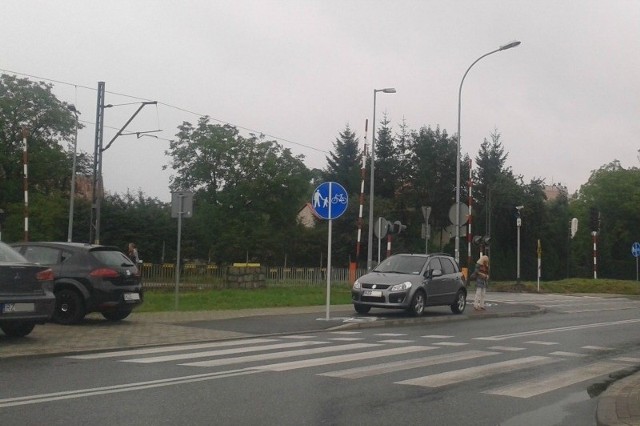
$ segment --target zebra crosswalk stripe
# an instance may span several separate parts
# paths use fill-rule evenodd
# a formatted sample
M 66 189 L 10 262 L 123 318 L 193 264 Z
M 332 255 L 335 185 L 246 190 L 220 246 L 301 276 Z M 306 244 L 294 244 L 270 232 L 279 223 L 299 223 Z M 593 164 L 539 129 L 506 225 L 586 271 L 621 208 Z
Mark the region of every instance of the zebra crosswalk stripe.
M 127 350 L 123 350 L 95 353 L 75 355 L 71 355 L 66 358 L 72 359 L 85 360 L 110 358 L 130 356 L 136 356 L 160 353 L 173 352 L 192 350 L 204 349 L 216 347 L 239 346 L 247 344 L 253 344 L 274 342 L 278 340 L 268 338 L 256 338 L 252 339 L 248 339 L 234 340 L 222 342 L 213 342 L 197 344 L 189 344 L 168 346 Z
M 473 359 L 491 355 L 497 355 L 501 353 L 494 352 L 475 350 L 471 350 L 450 354 L 446 354 L 408 360 L 403 360 L 385 363 L 369 366 L 365 366 L 319 374 L 323 376 L 350 379 L 356 379 L 417 368 L 430 366 L 447 363 Z
M 242 353 L 263 351 L 279 349 L 285 349 L 297 347 L 304 347 L 322 344 L 326 342 L 314 341 L 296 341 L 292 342 L 272 344 L 268 345 L 254 346 L 199 352 L 185 353 L 152 357 L 130 359 L 122 360 L 122 362 L 137 363 L 146 364 L 173 361 L 196 358 L 211 357 L 217 356 L 232 355 Z
M 427 387 L 438 387 L 462 382 L 491 376 L 497 374 L 501 374 L 518 370 L 547 364 L 557 362 L 557 359 L 541 356 L 531 356 L 523 358 L 500 362 L 457 370 L 396 382 L 398 384 L 411 385 Z
M 434 347 L 424 346 L 407 346 L 396 348 L 349 354 L 318 358 L 281 363 L 271 364 L 255 367 L 258 371 L 274 371 L 278 372 L 311 367 L 361 360 L 418 352 L 432 350 Z
M 493 390 L 482 392 L 487 394 L 508 396 L 522 398 L 528 398 L 555 390 L 574 384 L 579 383 L 606 374 L 610 373 L 616 369 L 624 367 L 624 365 L 612 362 L 603 361 L 561 372 L 545 377 L 528 380 L 502 387 Z
M 226 358 L 179 364 L 184 366 L 205 367 L 211 367 L 250 362 L 264 361 L 269 360 L 287 358 L 298 356 L 314 355 L 324 353 L 343 351 L 358 349 L 371 348 L 377 346 L 381 346 L 376 344 L 359 343 L 357 344 L 352 344 L 305 349 L 272 353 L 230 358 Z

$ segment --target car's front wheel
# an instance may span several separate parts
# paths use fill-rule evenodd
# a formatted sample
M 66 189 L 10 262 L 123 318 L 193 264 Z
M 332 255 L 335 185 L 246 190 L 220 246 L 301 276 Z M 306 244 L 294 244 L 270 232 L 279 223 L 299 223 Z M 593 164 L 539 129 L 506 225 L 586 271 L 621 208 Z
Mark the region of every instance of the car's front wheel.
M 424 313 L 425 305 L 425 293 L 419 289 L 414 295 L 411 301 L 411 303 L 408 309 L 411 314 L 415 316 L 420 316 Z
M 456 301 L 451 305 L 451 309 L 453 313 L 459 314 L 463 313 L 466 307 L 466 294 L 461 289 L 456 295 Z
M 366 305 L 364 305 L 354 304 L 354 308 L 357 313 L 362 314 L 366 314 L 370 311 L 371 307 Z
M 35 326 L 35 324 L 30 322 L 8 322 L 0 324 L 0 328 L 7 336 L 12 337 L 23 337 L 31 333 Z
M 65 325 L 75 324 L 84 318 L 85 312 L 84 306 L 81 297 L 76 291 L 69 289 L 62 289 L 55 293 L 56 299 L 56 305 L 52 319 L 57 323 Z
M 113 322 L 122 320 L 129 316 L 133 310 L 129 309 L 120 309 L 122 310 L 118 310 L 106 311 L 102 312 L 103 317 L 108 320 Z

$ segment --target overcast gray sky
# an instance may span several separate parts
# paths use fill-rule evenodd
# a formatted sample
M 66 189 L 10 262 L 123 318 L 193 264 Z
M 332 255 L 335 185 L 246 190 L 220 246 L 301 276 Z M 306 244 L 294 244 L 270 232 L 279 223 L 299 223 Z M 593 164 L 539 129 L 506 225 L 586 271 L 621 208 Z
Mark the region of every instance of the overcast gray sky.
M 475 158 L 482 141 L 496 129 L 501 134 L 509 166 L 527 182 L 534 177 L 565 185 L 572 194 L 586 183 L 591 171 L 616 159 L 625 167 L 639 167 L 640 129 L 640 0 L 522 0 L 513 1 L 479 0 L 454 1 L 366 0 L 187 0 L 181 1 L 3 0 L 0 16 L 0 69 L 70 83 L 55 83 L 55 94 L 62 100 L 76 104 L 87 127 L 79 136 L 78 148 L 93 154 L 97 81 L 106 82 L 106 103 L 119 104 L 138 101 L 121 94 L 162 102 L 157 106 L 146 106 L 129 128 L 132 132 L 161 129 L 156 138 L 119 137 L 103 156 L 104 189 L 112 192 L 141 191 L 169 202 L 169 171 L 160 170 L 169 160 L 164 153 L 182 121 L 197 122 L 199 114 L 269 135 L 294 153 L 306 155 L 306 166 L 322 168 L 339 132 L 348 124 L 363 143 L 365 119 L 370 120 L 368 141 L 372 140 L 373 90 L 393 86 L 397 94 L 377 94 L 377 122 L 385 112 L 396 130 L 403 119 L 412 130 L 428 125 L 457 133 L 458 88 L 464 72 L 478 57 L 516 39 L 522 42 L 521 46 L 494 54 L 478 62 L 467 75 L 462 91 L 461 152 Z M 137 103 L 105 110 L 105 145 L 137 108 Z

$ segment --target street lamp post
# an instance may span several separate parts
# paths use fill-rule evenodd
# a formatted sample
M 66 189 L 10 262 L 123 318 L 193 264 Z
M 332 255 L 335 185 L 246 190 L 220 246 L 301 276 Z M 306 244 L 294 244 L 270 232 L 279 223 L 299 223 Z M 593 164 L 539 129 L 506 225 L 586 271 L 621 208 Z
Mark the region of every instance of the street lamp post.
M 521 282 L 520 267 L 520 233 L 522 222 L 521 215 L 520 211 L 525 207 L 521 205 L 516 207 L 517 212 L 516 216 L 517 236 L 517 286 L 520 286 Z
M 396 88 L 385 88 L 383 89 L 374 89 L 374 106 L 373 113 L 372 138 L 370 160 L 370 190 L 369 213 L 368 245 L 367 269 L 369 272 L 372 268 L 373 230 L 374 215 L 373 211 L 374 201 L 374 173 L 375 167 L 374 163 L 375 155 L 375 128 L 376 120 L 375 122 L 376 108 L 376 98 L 377 92 L 390 93 L 396 93 Z
M 77 157 L 77 149 L 78 127 L 78 112 L 74 105 L 70 105 L 68 109 L 75 114 L 75 125 L 74 148 L 73 154 L 72 173 L 71 180 L 69 213 L 67 241 L 70 242 L 72 241 L 73 224 L 74 206 L 75 189 Z
M 461 178 L 460 161 L 461 124 L 461 93 L 464 80 L 472 67 L 479 61 L 485 57 L 497 52 L 516 47 L 522 43 L 519 41 L 513 41 L 481 56 L 477 59 L 468 67 L 463 76 L 459 87 L 458 106 L 458 132 L 456 156 L 456 221 L 455 244 L 455 258 L 458 264 L 460 260 L 459 250 L 460 240 L 460 182 Z

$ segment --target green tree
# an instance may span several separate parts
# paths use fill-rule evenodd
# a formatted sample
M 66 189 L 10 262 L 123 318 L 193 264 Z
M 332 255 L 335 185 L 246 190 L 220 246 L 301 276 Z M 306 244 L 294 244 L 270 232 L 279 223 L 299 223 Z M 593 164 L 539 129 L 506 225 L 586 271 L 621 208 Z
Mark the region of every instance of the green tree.
M 116 246 L 126 252 L 128 243 L 133 241 L 138 247 L 140 258 L 146 262 L 159 263 L 163 261 L 175 262 L 177 231 L 177 220 L 170 217 L 170 206 L 155 198 L 147 197 L 141 190 L 136 193 L 116 194 L 107 194 L 103 200 L 102 209 L 104 216 L 110 219 L 103 222 L 101 244 Z M 186 220 L 182 223 L 188 224 Z
M 597 239 L 598 249 L 598 277 L 629 279 L 635 278 L 635 262 L 629 251 L 633 242 L 640 240 L 640 227 L 637 220 L 637 211 L 640 204 L 640 168 L 623 168 L 617 159 L 592 173 L 587 183 L 580 188 L 576 201 L 570 206 L 581 223 L 574 245 L 578 263 L 577 272 L 584 276 L 593 276 L 593 255 L 590 222 L 590 208 L 596 209 L 600 217 L 599 231 Z
M 333 144 L 334 150 L 326 157 L 327 161 L 327 167 L 324 172 L 325 180 L 338 182 L 343 186 L 349 194 L 355 194 L 359 192 L 361 180 L 361 152 L 359 149 L 359 140 L 348 124 Z
M 524 191 L 521 184 L 521 178 L 514 176 L 511 168 L 506 166 L 507 155 L 504 151 L 500 138 L 500 134 L 495 131 L 491 134 L 491 141 L 485 139 L 481 145 L 476 161 L 477 168 L 475 173 L 474 186 L 475 211 L 477 215 L 474 221 L 477 234 L 491 236 L 490 253 L 492 267 L 492 276 L 497 279 L 515 278 L 517 261 L 516 251 L 517 245 L 516 212 L 515 207 L 524 204 Z M 523 211 L 523 216 L 529 213 Z
M 66 186 L 70 175 L 72 156 L 70 151 L 65 151 L 64 146 L 68 147 L 73 141 L 75 130 L 75 118 L 66 103 L 59 101 L 51 91 L 52 86 L 43 82 L 37 83 L 2 74 L 0 80 L 0 179 L 3 183 L 0 187 L 0 203 L 19 201 L 22 197 L 23 145 L 23 128 L 27 131 L 27 140 L 29 164 L 29 181 L 31 189 L 45 193 L 68 190 Z
M 395 142 L 390 125 L 390 122 L 385 114 L 378 130 L 377 134 L 375 150 L 375 172 L 374 177 L 375 197 L 380 197 L 388 199 L 393 199 L 395 195 L 396 187 L 399 182 L 397 178 L 399 169 L 398 154 L 398 149 Z
M 185 122 L 179 127 L 178 140 L 172 141 L 167 152 L 172 158 L 171 166 L 177 173 L 172 179 L 171 187 L 194 191 L 194 217 L 186 235 L 193 235 L 193 256 L 203 257 L 220 263 L 249 260 L 271 263 L 282 262 L 292 240 L 296 238 L 296 214 L 311 194 L 310 183 L 313 174 L 304 165 L 302 156 L 296 156 L 273 141 L 267 141 L 261 136 L 251 135 L 247 138 L 241 136 L 235 127 L 228 125 L 212 125 L 207 117 L 200 119 L 197 127 Z
M 164 153 L 172 157 L 170 166 L 177 174 L 171 177 L 170 189 L 175 190 L 188 189 L 197 192 L 199 196 L 210 202 L 216 203 L 218 191 L 224 187 L 234 167 L 239 156 L 243 139 L 239 135 L 238 129 L 230 125 L 218 125 L 210 124 L 209 117 L 201 117 L 196 128 L 187 121 L 178 127 L 177 139 L 170 141 L 169 149 Z M 162 168 L 167 169 L 169 165 Z
M 455 202 L 456 162 L 456 155 L 457 147 L 455 139 L 449 136 L 446 131 L 442 131 L 438 128 L 424 127 L 418 131 L 414 131 L 408 144 L 404 142 L 401 148 L 405 153 L 406 160 L 401 164 L 407 179 L 401 184 L 396 201 L 401 209 L 398 213 L 399 219 L 408 226 L 407 233 L 403 238 L 412 240 L 413 244 L 409 248 L 413 251 L 424 251 L 424 242 L 421 238 L 421 225 L 424 221 L 421 211 L 421 206 L 429 206 L 433 208 L 430 219 L 434 237 L 450 224 L 448 215 L 449 209 Z M 438 251 L 444 249 L 435 242 L 438 238 L 433 238 L 432 242 Z
M 4 74 L 0 76 L 0 206 L 10 213 L 4 228 L 7 238 L 24 239 L 23 225 L 25 215 L 29 218 L 29 239 L 62 239 L 66 233 L 61 231 L 65 229 L 68 218 L 68 198 L 73 158 L 71 147 L 74 139 L 76 122 L 75 117 L 69 109 L 70 105 L 57 99 L 52 92 L 52 85 L 41 82 L 37 83 Z M 27 145 L 29 206 L 27 213 L 22 205 L 24 197 L 23 161 L 24 141 L 25 134 Z M 79 170 L 83 171 L 87 163 L 86 156 L 80 156 Z

